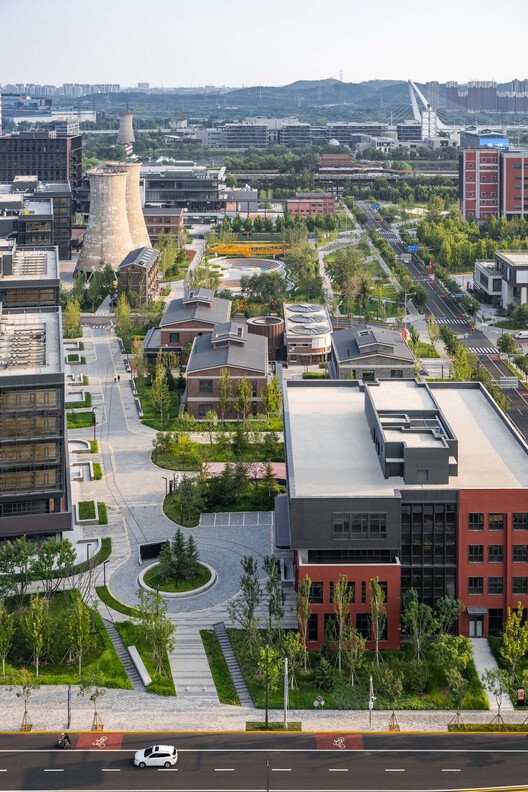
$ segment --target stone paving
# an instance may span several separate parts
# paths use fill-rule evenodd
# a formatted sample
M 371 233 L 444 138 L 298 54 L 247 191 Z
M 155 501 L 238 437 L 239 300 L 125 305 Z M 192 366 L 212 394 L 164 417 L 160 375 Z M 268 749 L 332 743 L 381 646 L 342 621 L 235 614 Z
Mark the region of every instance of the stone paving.
M 104 475 L 101 481 L 76 482 L 73 487 L 73 501 L 92 499 L 107 503 L 109 525 L 83 528 L 84 539 L 107 536 L 112 537 L 113 551 L 105 571 L 98 567 L 94 583 L 101 586 L 104 576 L 112 594 L 127 605 L 137 605 L 137 579 L 142 569 L 138 556 L 139 543 L 163 540 L 174 535 L 176 525 L 163 514 L 162 502 L 165 485 L 163 475 L 170 477 L 174 474 L 155 465 L 151 461 L 152 441 L 156 432 L 139 421 L 130 383 L 117 337 L 105 330 L 85 327 L 85 354 L 87 363 L 83 370 L 89 377 L 89 386 L 97 418 L 96 434 L 99 441 L 99 458 Z M 200 627 L 211 627 L 216 621 L 228 619 L 227 604 L 237 594 L 240 575 L 240 559 L 247 554 L 261 560 L 273 550 L 273 515 L 268 513 L 231 513 L 203 515 L 200 525 L 193 529 L 183 529 L 186 534 L 192 532 L 202 560 L 214 568 L 218 576 L 216 584 L 206 592 L 192 597 L 167 600 L 168 611 L 177 626 L 176 647 L 170 659 L 178 695 L 201 686 L 210 702 L 210 690 L 214 686 L 198 631 Z M 105 617 L 121 621 L 124 617 L 101 603 L 99 607 Z M 72 437 L 93 438 L 93 429 L 70 431 Z

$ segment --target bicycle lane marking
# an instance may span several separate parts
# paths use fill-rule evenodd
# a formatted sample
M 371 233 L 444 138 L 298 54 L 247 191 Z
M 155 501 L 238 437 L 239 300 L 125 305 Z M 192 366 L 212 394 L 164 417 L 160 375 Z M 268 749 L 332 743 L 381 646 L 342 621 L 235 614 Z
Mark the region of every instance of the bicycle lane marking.
M 363 738 L 363 734 L 318 734 L 316 737 L 316 745 L 317 749 L 328 750 L 364 750 Z
M 79 735 L 74 749 L 89 750 L 103 750 L 108 749 L 115 750 L 120 749 L 122 744 L 123 734 L 119 733 L 99 734 L 95 733 L 89 734 L 88 733 Z

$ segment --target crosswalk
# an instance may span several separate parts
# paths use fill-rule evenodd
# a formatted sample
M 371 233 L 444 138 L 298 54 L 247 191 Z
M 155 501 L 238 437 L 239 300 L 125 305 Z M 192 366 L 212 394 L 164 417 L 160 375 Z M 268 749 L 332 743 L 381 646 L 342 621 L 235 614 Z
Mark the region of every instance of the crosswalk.
M 477 354 L 500 354 L 500 353 L 497 347 L 466 347 L 467 351 Z
M 468 325 L 469 323 L 467 319 L 463 318 L 440 318 L 436 317 L 436 323 L 439 325 L 449 325 L 453 324 L 462 325 Z

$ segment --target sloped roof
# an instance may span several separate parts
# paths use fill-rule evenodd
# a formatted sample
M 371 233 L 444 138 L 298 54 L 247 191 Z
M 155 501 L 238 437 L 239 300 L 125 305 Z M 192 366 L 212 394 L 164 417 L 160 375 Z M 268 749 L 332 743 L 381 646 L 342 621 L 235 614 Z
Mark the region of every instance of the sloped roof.
M 221 324 L 229 321 L 231 310 L 231 300 L 215 297 L 213 290 L 199 289 L 188 294 L 183 298 L 176 298 L 169 302 L 160 323 L 161 327 L 192 320 L 206 321 L 212 324 Z
M 266 337 L 251 334 L 247 334 L 244 340 L 235 340 L 226 338 L 225 343 L 214 343 L 211 334 L 206 334 L 195 338 L 187 367 L 187 374 L 213 368 L 220 368 L 231 366 L 238 368 L 248 369 L 261 373 L 267 371 L 268 363 L 268 346 Z
M 131 250 L 119 265 L 118 270 L 128 265 L 134 264 L 140 266 L 145 267 L 147 270 L 151 268 L 156 261 L 159 255 L 159 251 L 146 246 L 132 250 Z
M 337 360 L 341 362 L 376 356 L 392 357 L 410 365 L 414 364 L 414 355 L 400 333 L 395 331 L 377 327 L 364 325 L 338 331 L 332 335 L 332 343 Z

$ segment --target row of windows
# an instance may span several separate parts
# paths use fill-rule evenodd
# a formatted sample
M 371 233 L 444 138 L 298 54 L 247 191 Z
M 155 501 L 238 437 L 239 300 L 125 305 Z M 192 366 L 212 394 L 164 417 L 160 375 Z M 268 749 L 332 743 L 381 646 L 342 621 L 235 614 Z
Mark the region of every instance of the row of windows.
M 387 533 L 387 513 L 333 513 L 333 540 L 381 540 L 386 539 Z
M 41 417 L 35 416 L 36 417 L 19 418 L 0 418 L 0 437 L 6 438 L 25 437 L 38 437 L 57 434 L 60 423 L 56 416 Z
M 48 470 L 20 471 L 14 471 L 0 472 L 0 492 L 4 494 L 8 492 L 15 492 L 50 489 L 52 490 L 57 489 L 60 478 L 58 469 L 50 469 Z
M 360 635 L 367 640 L 372 639 L 371 618 L 369 613 L 360 613 L 355 615 L 355 626 Z M 314 613 L 310 615 L 307 626 L 307 637 L 308 641 L 317 641 L 319 637 L 318 633 L 319 625 L 319 614 Z M 336 620 L 335 614 L 324 614 L 324 627 L 326 633 L 331 622 Z M 388 621 L 386 622 L 380 635 L 380 640 L 383 641 L 387 640 Z
M 505 526 L 505 517 L 504 513 L 489 513 L 487 516 L 487 524 L 488 530 L 493 531 L 503 530 Z M 484 513 L 469 513 L 468 518 L 468 527 L 470 531 L 479 531 L 484 530 L 485 524 L 485 517 Z M 528 512 L 522 512 L 520 513 L 513 513 L 513 530 L 528 530 Z
M 504 594 L 504 577 L 493 576 L 487 578 L 487 594 Z M 468 594 L 473 595 L 484 595 L 484 577 L 478 576 L 473 576 L 468 578 Z M 524 595 L 528 594 L 528 577 L 524 576 L 517 576 L 512 578 L 512 594 L 517 595 Z
M 309 600 L 313 604 L 324 604 L 325 586 L 324 582 L 311 582 Z M 367 582 L 362 580 L 360 599 L 361 604 L 367 604 Z M 351 597 L 351 604 L 356 602 L 356 582 L 348 582 L 348 590 Z M 388 593 L 388 584 L 384 581 L 379 581 L 379 585 L 384 594 L 385 601 L 387 601 Z M 333 604 L 335 584 L 332 580 L 329 584 L 329 602 Z
M 46 462 L 54 462 L 60 460 L 60 447 L 58 443 L 51 442 L 45 443 L 22 443 L 16 444 L 0 445 L 0 462 L 15 463 Z
M 37 390 L 33 389 L 31 390 L 16 390 L 0 392 L 0 410 L 6 410 L 16 408 L 43 407 L 57 407 L 59 396 L 59 391 L 55 389 Z M 28 290 L 27 294 L 34 298 L 35 290 Z M 50 296 L 55 294 L 54 290 L 50 290 Z
M 469 545 L 468 550 L 468 563 L 483 563 L 485 551 L 484 545 Z M 488 563 L 502 563 L 504 559 L 504 545 L 488 545 Z M 528 563 L 528 545 L 513 545 L 513 550 L 512 559 L 514 563 Z

